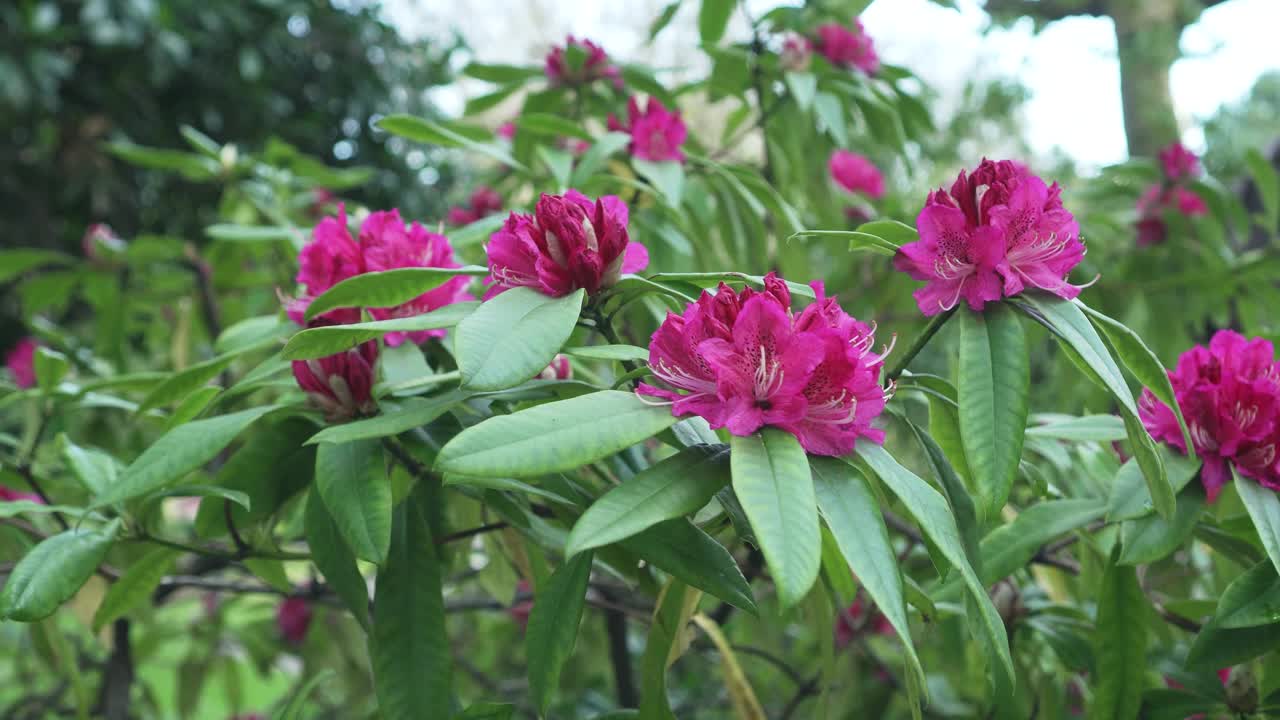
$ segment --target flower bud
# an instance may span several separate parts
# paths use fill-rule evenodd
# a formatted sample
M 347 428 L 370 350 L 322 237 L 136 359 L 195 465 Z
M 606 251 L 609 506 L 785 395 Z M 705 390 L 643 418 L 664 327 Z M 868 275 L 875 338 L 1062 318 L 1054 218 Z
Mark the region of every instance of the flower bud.
M 562 354 L 557 354 L 552 361 L 535 379 L 544 380 L 566 380 L 571 379 L 573 374 L 571 364 L 569 358 Z
M 375 408 L 372 397 L 372 389 L 378 352 L 376 341 L 370 341 L 344 352 L 317 359 L 292 361 L 292 370 L 298 384 L 315 404 L 323 410 L 330 421 L 339 421 L 372 413 Z
M 276 625 L 281 636 L 290 644 L 299 645 L 304 641 L 312 619 L 312 610 L 307 600 L 301 597 L 288 597 L 278 607 L 276 617 Z

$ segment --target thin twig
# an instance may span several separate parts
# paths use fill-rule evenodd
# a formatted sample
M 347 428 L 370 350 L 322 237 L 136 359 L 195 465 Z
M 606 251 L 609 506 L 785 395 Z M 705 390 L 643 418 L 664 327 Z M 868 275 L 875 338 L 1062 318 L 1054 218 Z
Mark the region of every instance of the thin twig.
M 933 337 L 955 313 L 955 308 L 934 316 L 920 334 L 916 337 L 908 348 L 887 371 L 885 375 L 886 384 L 895 380 L 907 369 L 910 363 L 924 348 Z
M 510 527 L 509 523 L 500 521 L 464 530 L 459 531 L 445 535 L 436 539 L 434 544 L 439 545 L 446 544 L 473 537 L 477 535 L 500 530 Z

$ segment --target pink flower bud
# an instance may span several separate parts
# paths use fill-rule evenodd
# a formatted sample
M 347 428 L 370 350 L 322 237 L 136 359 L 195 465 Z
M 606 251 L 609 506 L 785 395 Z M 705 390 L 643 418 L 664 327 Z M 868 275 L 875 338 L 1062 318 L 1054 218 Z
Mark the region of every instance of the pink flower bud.
M 377 341 L 368 341 L 355 348 L 333 355 L 317 359 L 292 361 L 292 370 L 296 381 L 314 403 L 323 410 L 330 421 L 338 421 L 369 414 L 375 409 L 372 394 L 378 350 Z M 314 323 L 310 327 L 333 324 L 323 321 Z
M 872 40 L 866 33 L 860 20 L 855 19 L 853 29 L 834 23 L 824 24 L 817 28 L 816 48 L 833 66 L 858 69 L 868 75 L 873 75 L 878 71 L 880 63 Z
M 13 502 L 26 501 L 39 504 L 45 504 L 42 498 L 37 493 L 32 493 L 22 492 L 6 486 L 0 485 L 0 502 Z
M 1159 152 L 1159 158 L 1164 176 L 1169 181 L 1175 183 L 1193 179 L 1202 172 L 1198 157 L 1179 142 L 1174 142 Z
M 798 35 L 790 35 L 784 41 L 779 57 L 779 64 L 784 71 L 795 72 L 802 72 L 808 70 L 811 63 L 812 53 L 812 43 L 805 37 Z
M 281 636 L 290 644 L 299 645 L 304 641 L 312 619 L 312 610 L 307 600 L 301 597 L 288 597 L 278 607 L 276 617 L 276 625 Z
M 545 73 L 553 85 L 580 85 L 604 78 L 612 79 L 615 85 L 621 86 L 620 69 L 609 62 L 609 58 L 601 46 L 587 39 L 578 40 L 572 35 L 567 37 L 565 45 L 553 47 L 545 58 Z M 580 64 L 575 64 L 566 52 L 571 47 L 582 53 L 584 57 Z
M 100 258 L 104 251 L 113 254 L 123 252 L 126 248 L 125 241 L 118 237 L 109 225 L 97 223 L 88 227 L 82 239 L 82 249 L 85 257 L 92 260 Z
M 566 380 L 571 379 L 573 374 L 571 364 L 569 358 L 562 354 L 557 354 L 552 361 L 535 379 L 544 380 Z
M 885 193 L 884 179 L 878 168 L 865 157 L 847 150 L 839 149 L 832 154 L 829 160 L 829 171 L 832 178 L 842 187 L 852 193 L 861 193 L 872 199 L 880 199 Z
M 34 355 L 39 344 L 34 338 L 24 337 L 18 341 L 6 355 L 6 366 L 18 388 L 23 389 L 29 388 L 35 385 L 36 381 L 34 366 Z

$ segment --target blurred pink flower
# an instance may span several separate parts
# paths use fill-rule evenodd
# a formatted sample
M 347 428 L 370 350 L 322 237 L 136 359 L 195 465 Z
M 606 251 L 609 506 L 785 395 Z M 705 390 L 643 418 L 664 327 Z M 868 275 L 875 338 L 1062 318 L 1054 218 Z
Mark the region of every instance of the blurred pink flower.
M 514 122 L 509 121 L 500 124 L 495 133 L 500 137 L 510 141 L 514 139 L 516 132 L 516 127 Z
M 104 251 L 115 254 L 124 251 L 126 247 L 125 241 L 118 236 L 108 224 L 96 223 L 89 226 L 82 238 L 82 251 L 86 258 L 93 259 L 99 258 Z
M 1174 142 L 1159 152 L 1159 158 L 1164 176 L 1169 181 L 1175 183 L 1193 179 L 1201 173 L 1200 163 L 1198 157 L 1179 142 Z
M 517 600 L 508 610 L 509 615 L 520 627 L 522 631 L 527 630 L 529 619 L 533 606 L 534 602 L 530 595 L 531 587 L 527 580 L 521 579 L 517 585 Z M 524 599 L 520 599 L 522 596 L 529 596 Z
M 612 79 L 615 85 L 620 87 L 622 82 L 619 68 L 609 62 L 608 56 L 601 46 L 585 38 L 580 40 L 569 34 L 564 46 L 556 46 L 547 54 L 545 61 L 545 74 L 554 85 L 575 85 L 587 83 L 603 78 Z M 579 48 L 584 54 L 585 58 L 580 66 L 573 66 L 566 54 L 566 50 L 571 47 Z
M 10 502 L 27 501 L 39 504 L 45 504 L 43 500 L 38 494 L 34 493 L 22 492 L 6 486 L 0 485 L 0 502 Z
M 447 223 L 453 226 L 463 226 L 498 212 L 502 209 L 503 202 L 501 196 L 494 190 L 487 186 L 480 186 L 472 193 L 467 206 L 452 207 L 448 212 Z
M 607 122 L 609 130 L 626 132 L 631 135 L 630 151 L 633 157 L 654 162 L 672 161 L 683 162 L 685 158 L 681 148 L 687 138 L 687 129 L 678 111 L 668 111 L 660 101 L 652 97 L 648 98 L 644 111 L 640 110 L 637 100 L 634 96 L 628 102 L 628 118 L 625 124 L 610 113 Z
M 292 361 L 292 371 L 297 383 L 308 395 L 315 404 L 322 409 L 329 420 L 338 421 L 372 413 L 375 408 L 372 396 L 376 363 L 379 354 L 377 341 L 368 341 L 356 347 L 343 352 L 317 359 Z M 339 324 L 320 318 L 307 326 L 314 327 Z
M 1048 185 L 1014 161 L 993 162 L 984 159 L 971 176 L 962 171 L 950 190 L 931 193 L 917 219 L 920 240 L 902 246 L 893 260 L 896 268 L 927 284 L 914 293 L 919 308 L 927 317 L 955 307 L 962 298 L 978 312 L 988 303 L 1019 294 L 1030 285 L 1068 299 L 1076 297 L 1082 287 L 1069 284 L 1065 279 L 1086 252 L 1073 217 L 1062 205 L 1058 184 Z
M 1210 502 L 1215 500 L 1222 488 L 1230 479 L 1228 461 L 1242 474 L 1273 490 L 1280 490 L 1280 371 L 1271 342 L 1260 338 L 1248 339 L 1230 329 L 1215 333 L 1207 348 L 1197 345 L 1181 355 L 1169 377 L 1194 444 L 1193 450 L 1203 462 L 1201 477 Z M 1187 452 L 1174 412 L 1145 388 L 1139 400 L 1139 412 L 1144 425 L 1155 439 L 1165 442 L 1183 452 Z
M 33 337 L 24 337 L 17 342 L 6 355 L 6 366 L 18 388 L 23 389 L 29 388 L 35 385 L 36 381 L 34 366 L 34 355 L 39 344 Z
M 784 40 L 779 56 L 779 65 L 784 71 L 795 72 L 807 71 L 811 63 L 813 45 L 809 39 L 799 35 L 789 35 Z
M 816 48 L 833 66 L 849 68 L 856 68 L 868 75 L 873 75 L 878 71 L 880 63 L 871 38 L 866 33 L 860 20 L 855 19 L 851 28 L 835 23 L 824 24 L 817 28 Z
M 277 628 L 281 636 L 290 644 L 299 645 L 305 640 L 312 618 L 313 613 L 309 603 L 303 597 L 287 597 L 277 608 L 276 621 Z
M 887 636 L 894 634 L 894 630 L 886 617 L 872 603 L 869 607 L 859 595 L 847 609 L 837 614 L 835 632 L 835 644 L 837 649 L 842 649 L 848 646 L 858 635 L 869 631 L 873 634 Z M 869 612 L 871 617 L 866 617 Z
M 847 315 L 834 299 L 825 296 L 821 282 L 812 283 L 818 298 L 797 315 L 793 314 L 786 284 L 770 272 L 763 292 L 747 288 L 738 293 L 722 283 L 714 295 L 705 292 L 680 315 L 670 313 L 651 339 L 649 364 L 652 374 L 671 389 L 641 383 L 638 393 L 671 402 L 674 415 L 699 414 L 714 428 L 726 427 L 734 435 L 747 436 L 768 425 L 794 434 L 808 453 L 837 456 L 850 452 L 859 436 L 882 443 L 884 432 L 870 426 L 883 409 L 886 400 L 878 381 L 883 356 L 871 354 L 875 330 Z
M 1166 224 L 1163 216 L 1166 211 L 1174 211 L 1188 217 L 1205 216 L 1208 212 L 1208 208 L 1204 201 L 1192 190 L 1179 186 L 1166 186 L 1157 184 L 1149 187 L 1138 200 L 1136 207 L 1139 217 L 1135 225 L 1138 236 L 1138 246 L 1149 246 L 1163 242 L 1167 234 Z
M 557 354 L 552 361 L 535 379 L 544 380 L 566 380 L 571 379 L 573 375 L 572 366 L 569 358 L 562 354 Z
M 582 287 L 593 294 L 616 283 L 624 273 L 638 272 L 648 265 L 648 255 L 644 246 L 630 241 L 627 229 L 629 214 L 627 206 L 616 196 L 605 196 L 594 202 L 574 189 L 563 195 L 542 195 L 536 205 L 534 215 L 512 213 L 503 227 L 492 235 L 487 246 L 492 285 L 486 298 L 513 287 L 526 286 L 553 297 L 560 297 Z
M 843 149 L 839 149 L 831 154 L 828 165 L 831 177 L 842 187 L 852 193 L 861 193 L 873 199 L 881 199 L 885 193 L 884 179 L 878 168 L 862 155 Z

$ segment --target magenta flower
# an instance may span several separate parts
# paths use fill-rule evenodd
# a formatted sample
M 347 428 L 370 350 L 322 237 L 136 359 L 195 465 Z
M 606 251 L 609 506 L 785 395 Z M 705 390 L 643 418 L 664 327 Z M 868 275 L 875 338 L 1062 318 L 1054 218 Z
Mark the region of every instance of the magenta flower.
M 538 380 L 567 380 L 572 378 L 573 374 L 572 366 L 569 358 L 562 354 L 557 354 L 549 365 L 534 378 Z
M 873 603 L 864 603 L 863 598 L 859 595 L 849 607 L 837 615 L 835 630 L 835 648 L 840 649 L 847 647 L 856 637 L 869 631 L 875 635 L 889 636 L 895 634 L 892 625 Z
M 620 69 L 615 65 L 610 63 L 608 56 L 601 46 L 587 39 L 578 40 L 573 35 L 569 35 L 564 46 L 556 46 L 547 54 L 545 61 L 545 73 L 553 85 L 578 85 L 587 83 L 603 78 L 610 78 L 616 86 L 621 87 Z M 576 47 L 583 51 L 585 58 L 580 66 L 573 67 L 566 56 L 566 50 L 571 47 Z
M 313 613 L 309 603 L 303 597 L 288 597 L 280 603 L 277 609 L 276 620 L 277 629 L 282 637 L 291 644 L 299 645 L 305 640 L 312 618 Z
M 1214 334 L 1208 347 L 1196 346 L 1181 355 L 1177 365 L 1169 374 L 1177 403 L 1184 416 L 1194 445 L 1193 449 L 1203 462 L 1201 478 L 1210 501 L 1215 500 L 1221 489 L 1230 479 L 1227 462 L 1232 462 L 1240 473 L 1273 490 L 1280 490 L 1280 467 L 1277 450 L 1280 445 L 1280 363 L 1276 362 L 1272 343 L 1260 338 L 1248 340 L 1234 331 L 1224 330 Z M 1139 404 L 1140 417 L 1152 436 L 1186 453 L 1187 449 L 1173 411 L 1147 389 L 1143 391 Z
M 873 75 L 878 71 L 880 63 L 871 38 L 866 33 L 860 20 L 855 19 L 852 29 L 836 23 L 830 23 L 819 26 L 817 30 L 816 49 L 834 66 L 848 68 L 856 68 L 868 75 Z
M 616 283 L 624 273 L 638 272 L 648 265 L 648 254 L 644 246 L 630 241 L 627 229 L 629 214 L 627 206 L 616 196 L 605 196 L 594 202 L 575 190 L 570 190 L 564 195 L 542 195 L 536 205 L 534 215 L 512 213 L 503 228 L 492 234 L 486 249 L 493 286 L 485 297 L 519 286 L 530 287 L 552 297 L 561 297 L 581 288 L 593 294 Z
M 39 504 L 45 504 L 43 499 L 38 494 L 22 492 L 6 486 L 0 485 L 0 502 L 12 502 L 27 501 Z
M 370 414 L 375 410 L 372 393 L 375 376 L 375 367 L 379 353 L 376 341 L 368 341 L 347 351 L 317 359 L 292 361 L 292 371 L 298 385 L 325 414 L 330 421 L 339 421 Z M 340 324 L 323 319 L 311 322 L 308 327 L 314 327 Z
M 1164 176 L 1169 181 L 1175 183 L 1193 179 L 1201 173 L 1201 168 L 1198 157 L 1179 142 L 1174 142 L 1159 152 L 1159 158 Z
M 642 113 L 634 95 L 628 102 L 628 121 L 625 125 L 610 113 L 607 123 L 609 130 L 626 132 L 631 135 L 630 151 L 633 157 L 654 162 L 672 161 L 684 162 L 684 155 L 681 148 L 687 138 L 687 129 L 678 111 L 668 111 L 660 101 L 650 96 Z
M 902 246 L 893 260 L 896 268 L 927 284 L 914 293 L 919 308 L 927 317 L 955 307 L 962 298 L 978 312 L 988 303 L 1016 295 L 1031 286 L 1068 299 L 1076 297 L 1083 286 L 1070 285 L 1065 279 L 1086 252 L 1073 217 L 1062 205 L 1058 184 L 1048 185 L 1014 161 L 993 162 L 984 159 L 971 176 L 962 171 L 950 190 L 931 193 L 917 219 L 920 240 Z
M 883 356 L 870 354 L 875 330 L 847 315 L 834 299 L 825 296 L 821 282 L 813 283 L 818 298 L 796 316 L 792 313 L 787 285 L 770 273 L 761 292 L 746 288 L 738 294 L 722 283 L 714 295 L 705 292 L 680 315 L 670 313 L 651 339 L 649 364 L 652 374 L 668 387 L 641 384 L 638 393 L 671 402 L 675 416 L 694 414 L 704 417 L 713 429 L 724 427 L 737 436 L 750 435 L 766 425 L 793 433 L 807 452 L 823 455 L 842 455 L 851 452 L 859 436 L 881 443 L 885 434 L 870 425 L 885 407 L 885 394 L 878 382 Z
M 89 226 L 82 238 L 82 249 L 85 257 L 92 260 L 97 259 L 102 255 L 103 251 L 113 254 L 123 252 L 126 248 L 126 242 L 118 236 L 109 225 L 102 223 L 96 223 Z
M 496 131 L 496 135 L 508 141 L 512 141 L 514 139 L 516 132 L 516 125 L 512 122 L 508 121 L 501 124 Z
M 1138 246 L 1149 246 L 1163 242 L 1168 234 L 1163 214 L 1172 211 L 1191 218 L 1208 214 L 1208 207 L 1202 198 L 1185 185 L 1201 173 L 1198 158 L 1179 143 L 1174 143 L 1159 153 L 1164 180 L 1147 188 L 1136 204 L 1138 219 L 1135 224 Z
M 784 39 L 781 51 L 779 55 L 779 65 L 783 70 L 793 72 L 802 72 L 808 70 L 811 63 L 813 45 L 809 39 L 799 35 L 790 35 Z
M 36 380 L 34 365 L 34 356 L 39 343 L 32 337 L 24 337 L 17 342 L 6 355 L 6 366 L 18 388 L 25 389 L 35 386 Z
M 861 193 L 872 199 L 880 199 L 885 193 L 884 179 L 878 168 L 862 155 L 838 148 L 830 157 L 828 166 L 831 177 L 842 187 L 852 193 Z
M 498 212 L 502 209 L 503 202 L 501 196 L 494 190 L 487 186 L 480 186 L 472 193 L 467 206 L 453 207 L 448 212 L 447 223 L 453 226 L 463 226 Z

